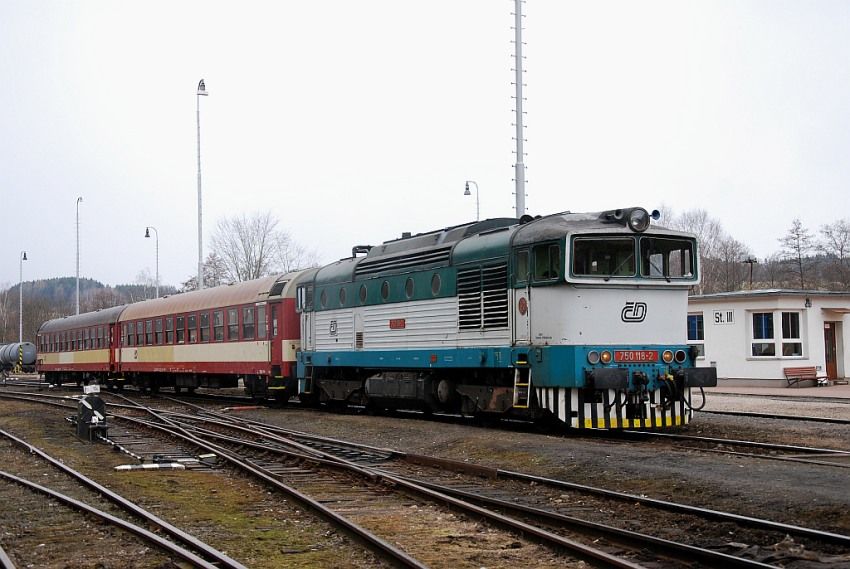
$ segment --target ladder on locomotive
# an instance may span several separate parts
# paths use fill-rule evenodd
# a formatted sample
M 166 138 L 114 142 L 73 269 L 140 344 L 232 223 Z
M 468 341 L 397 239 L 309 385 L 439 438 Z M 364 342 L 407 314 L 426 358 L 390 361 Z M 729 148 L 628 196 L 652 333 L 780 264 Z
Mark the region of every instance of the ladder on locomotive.
M 529 406 L 531 391 L 531 368 L 515 368 L 513 396 L 513 408 L 527 409 Z

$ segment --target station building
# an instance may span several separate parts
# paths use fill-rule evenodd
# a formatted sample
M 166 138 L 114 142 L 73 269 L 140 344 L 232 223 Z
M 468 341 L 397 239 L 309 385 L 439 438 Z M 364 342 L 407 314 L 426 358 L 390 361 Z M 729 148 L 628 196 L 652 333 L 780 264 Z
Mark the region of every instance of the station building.
M 697 363 L 699 367 L 717 367 L 718 385 L 740 385 L 774 387 L 790 385 L 785 376 L 792 368 L 814 368 L 822 385 L 831 382 L 844 382 L 850 374 L 850 292 L 843 292 L 768 289 L 741 291 L 691 296 L 689 300 L 687 329 L 689 345 L 695 346 L 700 354 Z M 814 380 L 799 382 L 799 386 L 811 386 L 818 383 Z

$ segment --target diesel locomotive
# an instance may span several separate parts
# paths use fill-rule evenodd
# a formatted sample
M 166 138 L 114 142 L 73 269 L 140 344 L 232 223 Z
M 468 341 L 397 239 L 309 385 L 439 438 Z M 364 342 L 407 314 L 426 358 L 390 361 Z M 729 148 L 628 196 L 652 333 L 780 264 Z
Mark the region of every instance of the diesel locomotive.
M 716 384 L 716 369 L 695 367 L 696 354 L 686 346 L 687 290 L 700 280 L 695 236 L 651 225 L 656 216 L 639 207 L 591 213 L 561 213 L 547 216 L 491 219 L 394 239 L 377 246 L 354 246 L 351 256 L 322 267 L 46 322 L 38 332 L 39 368 L 52 381 L 100 379 L 107 383 L 129 382 L 152 389 L 234 386 L 240 378 L 250 393 L 331 406 L 353 404 L 379 409 L 397 408 L 552 421 L 571 428 L 662 429 L 686 425 L 693 416 L 692 390 Z

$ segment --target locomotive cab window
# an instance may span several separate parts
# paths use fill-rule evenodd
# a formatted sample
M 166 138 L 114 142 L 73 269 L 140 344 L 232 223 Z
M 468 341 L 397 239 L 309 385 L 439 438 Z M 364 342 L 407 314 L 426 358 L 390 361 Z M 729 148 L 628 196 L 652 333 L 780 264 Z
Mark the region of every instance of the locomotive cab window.
M 516 251 L 514 266 L 514 279 L 516 283 L 525 283 L 530 279 L 529 254 L 529 250 Z
M 645 236 L 640 238 L 641 266 L 641 276 L 652 278 L 692 278 L 694 274 L 694 250 L 692 241 L 684 239 L 651 237 Z
M 542 245 L 537 245 L 532 248 L 532 252 L 534 264 L 534 280 L 536 281 L 557 279 L 560 275 L 560 247 L 556 244 L 544 244 Z
M 577 276 L 600 277 L 604 278 L 617 277 L 632 277 L 636 276 L 635 244 L 634 237 L 579 237 L 574 239 L 572 247 L 572 274 Z
M 313 285 L 306 285 L 297 288 L 297 309 L 299 312 L 308 311 L 312 311 L 313 307 Z

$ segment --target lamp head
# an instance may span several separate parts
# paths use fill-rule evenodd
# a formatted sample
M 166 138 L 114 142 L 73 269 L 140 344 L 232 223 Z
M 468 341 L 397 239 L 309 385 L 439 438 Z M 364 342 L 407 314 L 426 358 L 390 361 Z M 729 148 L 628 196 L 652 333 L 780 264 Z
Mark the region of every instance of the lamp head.
M 471 195 L 470 188 L 469 189 L 469 184 L 468 180 L 465 184 L 465 188 L 464 195 L 469 196 L 467 195 Z
M 198 85 L 197 94 L 201 96 L 207 96 L 208 94 L 205 88 L 205 83 L 203 79 L 201 79 Z
M 23 252 L 22 261 L 24 261 L 28 260 L 27 257 L 27 255 L 25 251 Z
M 145 238 L 149 238 L 150 237 L 149 228 L 150 227 L 146 227 Z

